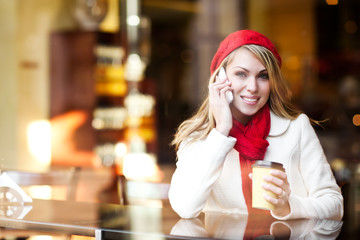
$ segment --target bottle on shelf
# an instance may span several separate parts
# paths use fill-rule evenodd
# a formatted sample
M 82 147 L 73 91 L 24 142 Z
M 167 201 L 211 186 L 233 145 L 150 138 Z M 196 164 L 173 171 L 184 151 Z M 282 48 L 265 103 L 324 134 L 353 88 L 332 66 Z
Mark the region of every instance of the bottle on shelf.
M 93 115 L 92 126 L 95 131 L 96 141 L 96 145 L 94 151 L 97 156 L 97 165 L 110 168 L 113 180 L 109 186 L 100 193 L 99 198 L 101 202 L 113 203 L 126 205 L 128 201 L 126 197 L 126 180 L 123 171 L 123 159 L 127 151 L 124 135 L 125 127 L 127 116 L 127 110 L 124 105 L 124 100 L 128 91 L 126 82 L 124 76 L 124 60 L 126 55 L 125 50 L 120 44 L 99 43 L 96 47 L 95 52 L 97 58 L 97 62 L 95 72 L 95 83 L 96 105 L 93 111 Z

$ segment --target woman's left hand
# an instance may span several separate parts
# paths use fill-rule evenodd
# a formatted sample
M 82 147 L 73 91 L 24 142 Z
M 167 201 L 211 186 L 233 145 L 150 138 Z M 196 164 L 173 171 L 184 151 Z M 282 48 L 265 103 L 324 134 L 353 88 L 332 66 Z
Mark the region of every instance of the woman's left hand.
M 290 212 L 290 206 L 288 200 L 291 190 L 288 182 L 286 173 L 282 171 L 278 170 L 271 170 L 270 172 L 271 176 L 264 176 L 264 179 L 266 183 L 262 186 L 265 190 L 270 191 L 279 196 L 279 198 L 273 198 L 266 194 L 264 198 L 275 206 L 276 207 L 272 210 L 274 214 L 280 216 L 285 216 L 289 214 Z

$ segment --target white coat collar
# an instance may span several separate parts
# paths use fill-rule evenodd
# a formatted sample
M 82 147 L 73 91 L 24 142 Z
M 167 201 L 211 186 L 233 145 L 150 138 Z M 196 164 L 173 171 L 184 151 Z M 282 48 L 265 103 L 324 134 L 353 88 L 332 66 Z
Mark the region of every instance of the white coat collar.
M 278 116 L 274 113 L 271 110 L 270 112 L 271 122 L 270 133 L 269 131 L 269 136 L 278 136 L 284 133 L 288 128 L 290 124 L 290 119 L 283 118 Z

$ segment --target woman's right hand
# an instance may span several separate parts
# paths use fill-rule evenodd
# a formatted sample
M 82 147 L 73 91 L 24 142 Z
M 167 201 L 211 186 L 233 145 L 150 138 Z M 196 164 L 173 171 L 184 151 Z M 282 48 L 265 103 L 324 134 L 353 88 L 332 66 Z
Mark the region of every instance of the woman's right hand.
M 209 101 L 210 109 L 215 119 L 216 125 L 216 130 L 223 134 L 223 135 L 228 136 L 230 131 L 232 127 L 232 116 L 229 104 L 226 98 L 226 92 L 231 90 L 231 82 L 227 81 L 227 79 L 220 81 L 216 75 L 216 81 L 209 85 Z

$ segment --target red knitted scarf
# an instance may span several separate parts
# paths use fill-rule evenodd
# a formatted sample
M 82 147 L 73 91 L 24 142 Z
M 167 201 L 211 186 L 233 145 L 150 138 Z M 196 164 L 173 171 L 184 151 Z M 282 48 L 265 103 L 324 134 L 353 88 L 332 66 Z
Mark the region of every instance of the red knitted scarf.
M 248 174 L 252 172 L 251 166 L 255 160 L 263 160 L 265 155 L 266 150 L 269 144 L 266 138 L 268 136 L 270 129 L 270 111 L 267 103 L 263 108 L 258 111 L 249 121 L 246 126 L 239 122 L 234 119 L 233 122 L 233 127 L 230 132 L 230 136 L 231 136 L 237 139 L 237 141 L 234 147 L 239 153 L 240 164 L 241 168 L 242 184 L 242 188 L 246 203 L 249 214 L 254 213 L 264 213 L 265 211 L 252 208 L 252 182 Z

